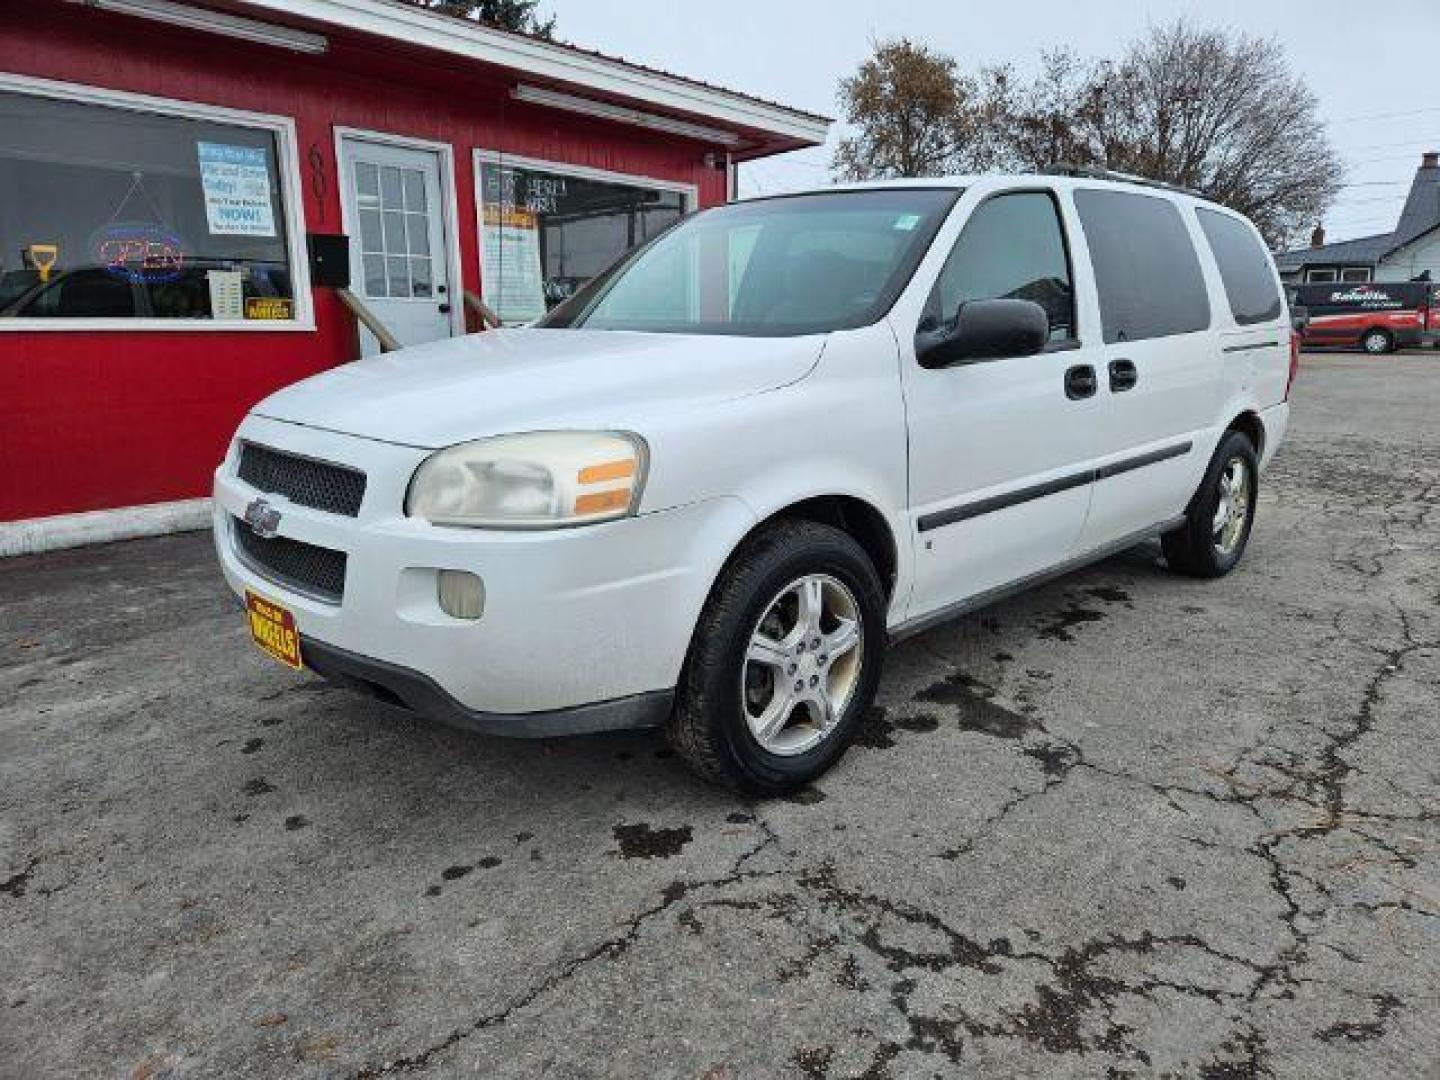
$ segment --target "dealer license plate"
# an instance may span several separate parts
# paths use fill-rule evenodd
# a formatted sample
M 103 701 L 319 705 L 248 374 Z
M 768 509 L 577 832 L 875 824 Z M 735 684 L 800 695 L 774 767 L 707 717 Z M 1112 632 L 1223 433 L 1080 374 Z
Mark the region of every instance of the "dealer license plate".
M 290 667 L 298 670 L 303 667 L 300 650 L 299 636 L 293 614 L 282 606 L 246 591 L 247 614 L 252 639 L 261 650 Z

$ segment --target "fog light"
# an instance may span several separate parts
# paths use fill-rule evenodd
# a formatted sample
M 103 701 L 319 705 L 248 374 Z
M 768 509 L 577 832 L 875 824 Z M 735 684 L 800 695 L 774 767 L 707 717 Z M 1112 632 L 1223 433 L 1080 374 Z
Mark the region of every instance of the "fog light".
M 474 620 L 481 618 L 484 606 L 484 588 L 482 580 L 472 573 L 455 570 L 439 570 L 437 580 L 437 597 L 439 605 L 445 613 L 456 618 Z

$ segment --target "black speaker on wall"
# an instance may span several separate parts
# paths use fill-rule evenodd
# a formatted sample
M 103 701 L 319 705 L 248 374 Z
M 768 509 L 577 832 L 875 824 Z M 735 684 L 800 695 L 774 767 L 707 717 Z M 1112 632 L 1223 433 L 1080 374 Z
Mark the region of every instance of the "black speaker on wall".
M 311 282 L 312 286 L 335 288 L 348 288 L 351 282 L 350 259 L 350 246 L 348 236 L 341 234 L 308 233 L 306 238 Z

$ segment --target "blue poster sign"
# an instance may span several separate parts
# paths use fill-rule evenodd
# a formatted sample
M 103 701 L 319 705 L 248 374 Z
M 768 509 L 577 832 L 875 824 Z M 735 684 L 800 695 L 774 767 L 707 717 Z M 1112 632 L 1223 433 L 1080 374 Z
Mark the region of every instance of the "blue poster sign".
M 197 149 L 209 231 L 213 235 L 235 235 L 272 237 L 276 235 L 267 152 L 264 148 L 213 143 L 199 141 Z

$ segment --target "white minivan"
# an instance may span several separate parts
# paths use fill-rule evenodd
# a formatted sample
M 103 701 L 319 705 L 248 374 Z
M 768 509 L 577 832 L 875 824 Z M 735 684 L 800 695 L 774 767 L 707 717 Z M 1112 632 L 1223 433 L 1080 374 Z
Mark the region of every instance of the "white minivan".
M 214 479 L 215 539 L 226 579 L 245 600 L 254 640 L 277 658 L 440 720 L 488 733 L 535 736 L 658 726 L 700 774 L 756 792 L 780 792 L 815 778 L 845 751 L 872 700 L 891 641 L 1157 535 L 1172 569 L 1217 578 L 1237 564 L 1253 524 L 1259 473 L 1284 436 L 1297 355 L 1278 276 L 1258 232 L 1241 216 L 1182 191 L 1085 175 L 1032 175 L 887 182 L 738 202 L 697 213 L 628 255 L 533 327 L 486 332 L 361 361 L 309 379 L 266 398 L 246 417 Z

